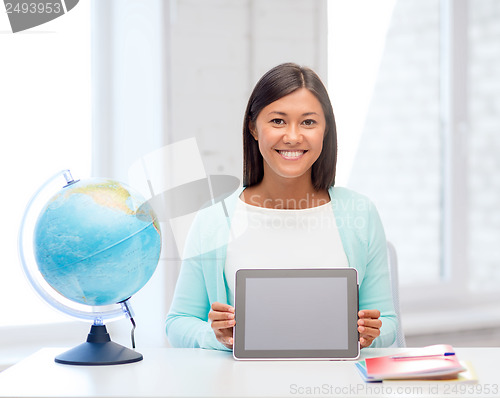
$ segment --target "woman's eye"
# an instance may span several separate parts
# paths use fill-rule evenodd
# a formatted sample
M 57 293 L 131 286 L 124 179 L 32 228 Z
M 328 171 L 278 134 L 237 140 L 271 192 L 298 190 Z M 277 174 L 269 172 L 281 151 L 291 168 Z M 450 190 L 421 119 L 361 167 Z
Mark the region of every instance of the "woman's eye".
M 279 119 L 277 118 L 272 120 L 271 119 L 271 123 L 275 124 L 276 125 L 284 125 L 285 123 L 283 119 Z
M 311 126 L 315 124 L 316 122 L 316 121 L 312 119 L 308 119 L 301 122 L 306 126 Z

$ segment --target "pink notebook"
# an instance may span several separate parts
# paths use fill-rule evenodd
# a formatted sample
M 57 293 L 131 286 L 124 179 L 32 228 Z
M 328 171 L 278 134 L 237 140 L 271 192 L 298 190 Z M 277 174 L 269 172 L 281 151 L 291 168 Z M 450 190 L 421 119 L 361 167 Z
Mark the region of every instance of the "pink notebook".
M 453 378 L 466 369 L 461 365 L 451 345 L 434 345 L 421 348 L 410 349 L 410 350 L 393 355 L 374 358 L 368 358 L 365 360 L 366 366 L 366 373 L 369 378 L 380 379 L 412 379 Z

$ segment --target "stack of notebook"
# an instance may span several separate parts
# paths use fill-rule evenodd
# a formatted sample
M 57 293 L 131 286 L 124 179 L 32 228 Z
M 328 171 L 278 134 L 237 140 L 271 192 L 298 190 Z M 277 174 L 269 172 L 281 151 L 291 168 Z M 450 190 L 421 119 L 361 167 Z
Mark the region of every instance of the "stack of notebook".
M 474 373 L 472 367 L 469 363 L 459 360 L 452 346 L 448 345 L 435 345 L 426 347 L 413 349 L 393 355 L 366 359 L 355 364 L 366 382 L 373 382 L 389 380 L 440 380 L 470 382 L 477 382 L 477 378 Z

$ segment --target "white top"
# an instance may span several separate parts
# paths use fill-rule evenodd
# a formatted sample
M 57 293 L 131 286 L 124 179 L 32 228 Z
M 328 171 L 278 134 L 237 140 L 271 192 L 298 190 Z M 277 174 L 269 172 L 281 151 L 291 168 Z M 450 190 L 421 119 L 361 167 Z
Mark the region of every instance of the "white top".
M 337 268 L 349 266 L 337 227 L 331 202 L 316 207 L 305 209 L 271 209 L 249 205 L 239 198 L 231 222 L 231 239 L 227 248 L 227 254 L 224 272 L 229 290 L 229 303 L 234 306 L 234 287 L 236 271 L 241 268 Z

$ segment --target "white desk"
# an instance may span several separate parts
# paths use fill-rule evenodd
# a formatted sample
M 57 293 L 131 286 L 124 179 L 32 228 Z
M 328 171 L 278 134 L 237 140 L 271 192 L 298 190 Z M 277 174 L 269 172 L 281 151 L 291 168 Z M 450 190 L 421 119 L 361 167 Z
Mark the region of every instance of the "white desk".
M 343 396 L 347 397 L 404 396 L 429 397 L 500 397 L 500 370 L 498 366 L 500 348 L 456 348 L 460 360 L 471 360 L 480 381 L 475 385 L 461 385 L 462 390 L 439 383 L 425 382 L 421 384 L 365 384 L 360 377 L 352 361 L 235 361 L 230 353 L 197 349 L 147 349 L 139 350 L 144 356 L 144 360 L 135 364 L 89 367 L 61 365 L 54 362 L 55 355 L 65 350 L 51 348 L 43 349 L 0 374 L 0 397 L 220 397 L 312 397 Z M 363 349 L 363 357 L 385 355 L 398 351 L 398 349 Z

